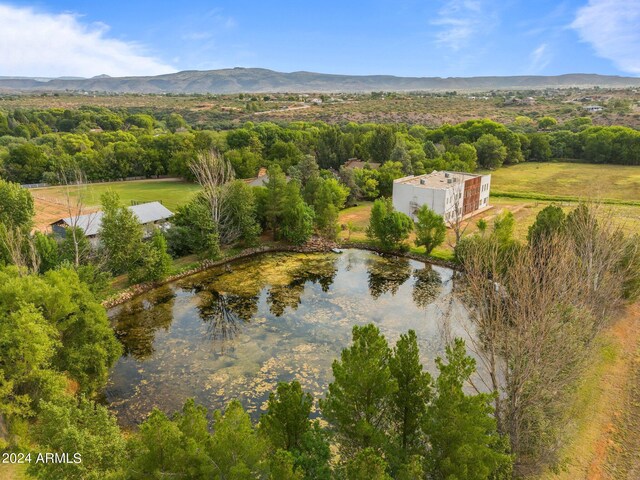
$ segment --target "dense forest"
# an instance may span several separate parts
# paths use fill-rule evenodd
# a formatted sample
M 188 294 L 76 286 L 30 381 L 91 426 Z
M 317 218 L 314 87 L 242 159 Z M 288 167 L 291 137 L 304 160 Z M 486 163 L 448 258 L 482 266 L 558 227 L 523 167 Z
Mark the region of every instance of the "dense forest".
M 433 129 L 418 125 L 394 124 L 357 124 L 329 125 L 322 122 L 293 122 L 280 125 L 271 122 L 255 123 L 248 122 L 238 128 L 218 131 L 191 129 L 179 114 L 129 113 L 125 109 L 111 110 L 100 107 L 82 107 L 75 110 L 52 109 L 44 110 L 17 109 L 0 113 L 0 173 L 5 179 L 21 183 L 57 183 L 61 173 L 81 169 L 89 180 L 115 180 L 133 176 L 148 177 L 170 175 L 191 178 L 188 163 L 199 152 L 215 148 L 231 162 L 238 178 L 254 177 L 260 167 L 278 164 L 286 174 L 307 155 L 314 155 L 322 169 L 338 169 L 348 158 L 357 158 L 376 163 L 399 162 L 403 174 L 418 174 L 437 169 L 472 171 L 478 168 L 495 169 L 504 164 L 561 159 L 592 163 L 640 164 L 640 132 L 630 128 L 593 126 L 589 117 L 577 117 L 560 124 L 553 117 L 543 117 L 536 121 L 521 116 L 508 126 L 488 120 L 474 120 Z

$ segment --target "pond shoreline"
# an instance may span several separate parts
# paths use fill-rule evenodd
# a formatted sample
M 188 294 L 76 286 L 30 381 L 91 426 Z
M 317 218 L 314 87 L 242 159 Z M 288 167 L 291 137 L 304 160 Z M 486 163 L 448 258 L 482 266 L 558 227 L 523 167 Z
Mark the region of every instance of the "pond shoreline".
M 104 300 L 101 305 L 107 309 L 120 305 L 142 294 L 161 286 L 207 270 L 214 267 L 218 267 L 239 260 L 266 253 L 329 253 L 334 248 L 351 248 L 369 251 L 376 253 L 406 258 L 427 263 L 433 265 L 449 268 L 456 271 L 460 271 L 460 266 L 454 262 L 432 258 L 409 252 L 391 252 L 366 243 L 350 242 L 344 242 L 337 244 L 315 239 L 310 242 L 301 246 L 288 245 L 266 246 L 255 247 L 246 249 L 235 255 L 216 260 L 203 259 L 197 267 L 177 273 L 157 282 L 148 282 L 133 285 Z

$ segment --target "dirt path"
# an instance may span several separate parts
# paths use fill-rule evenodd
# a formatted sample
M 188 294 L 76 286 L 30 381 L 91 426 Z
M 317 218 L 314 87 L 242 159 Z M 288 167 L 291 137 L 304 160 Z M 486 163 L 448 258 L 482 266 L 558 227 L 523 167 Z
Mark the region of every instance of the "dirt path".
M 568 458 L 567 468 L 557 474 L 548 472 L 541 478 L 559 480 L 576 480 L 580 479 L 593 480 L 638 480 L 640 476 L 640 458 L 636 449 L 640 444 L 640 420 L 636 419 L 635 429 L 628 428 L 633 415 L 637 415 L 640 408 L 637 396 L 640 392 L 640 303 L 627 308 L 622 316 L 604 332 L 601 358 L 594 358 L 593 370 L 587 373 L 586 380 L 587 386 L 583 394 L 585 398 L 583 407 L 586 412 L 573 435 L 572 441 L 565 452 Z M 629 472 L 629 475 L 623 474 L 622 469 Z M 635 377 L 636 389 L 632 388 Z
M 622 393 L 622 405 L 611 427 L 611 434 L 602 448 L 602 456 L 592 479 L 614 479 L 635 480 L 640 479 L 640 342 L 636 341 L 635 350 L 630 360 L 629 373 L 625 380 L 626 387 Z M 636 326 L 640 321 L 640 308 L 636 307 L 635 316 Z

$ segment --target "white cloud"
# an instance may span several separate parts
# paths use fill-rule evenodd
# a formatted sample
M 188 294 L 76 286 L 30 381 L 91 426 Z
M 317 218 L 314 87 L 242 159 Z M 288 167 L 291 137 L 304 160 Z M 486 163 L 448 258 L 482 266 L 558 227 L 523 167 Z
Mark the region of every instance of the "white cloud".
M 543 70 L 550 63 L 551 57 L 548 44 L 543 43 L 531 52 L 530 57 L 530 63 L 529 68 L 531 72 L 537 73 Z
M 33 9 L 0 4 L 0 75 L 11 76 L 39 76 L 46 77 L 69 76 L 83 76 L 87 77 L 103 74 L 114 76 L 141 75 L 154 75 L 173 72 L 175 68 L 146 54 L 142 46 L 135 43 L 107 37 L 109 26 L 99 23 L 82 23 L 79 16 L 71 13 L 55 14 L 40 12 Z
M 640 3 L 636 0 L 590 0 L 588 4 L 578 10 L 571 27 L 577 31 L 582 41 L 590 43 L 598 56 L 611 60 L 620 70 L 640 75 Z
M 437 43 L 452 50 L 457 51 L 467 46 L 472 39 L 479 33 L 489 31 L 494 25 L 496 21 L 495 13 L 487 10 L 480 0 L 447 0 L 445 4 L 438 12 L 438 17 L 430 23 L 441 28 L 436 35 L 436 39 Z

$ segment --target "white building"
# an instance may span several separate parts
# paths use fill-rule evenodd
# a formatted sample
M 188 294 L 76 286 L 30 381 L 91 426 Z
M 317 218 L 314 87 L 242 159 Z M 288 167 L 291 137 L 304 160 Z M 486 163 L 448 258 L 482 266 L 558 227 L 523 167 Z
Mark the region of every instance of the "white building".
M 431 173 L 418 176 L 409 176 L 394 180 L 393 187 L 393 205 L 395 209 L 408 215 L 414 220 L 417 209 L 426 204 L 429 208 L 444 218 L 446 222 L 451 222 L 462 217 L 470 216 L 488 207 L 490 190 L 491 175 L 479 175 L 459 172 L 439 171 L 434 171 Z
M 588 105 L 584 107 L 585 110 L 592 113 L 600 112 L 604 110 L 604 107 L 597 105 Z

